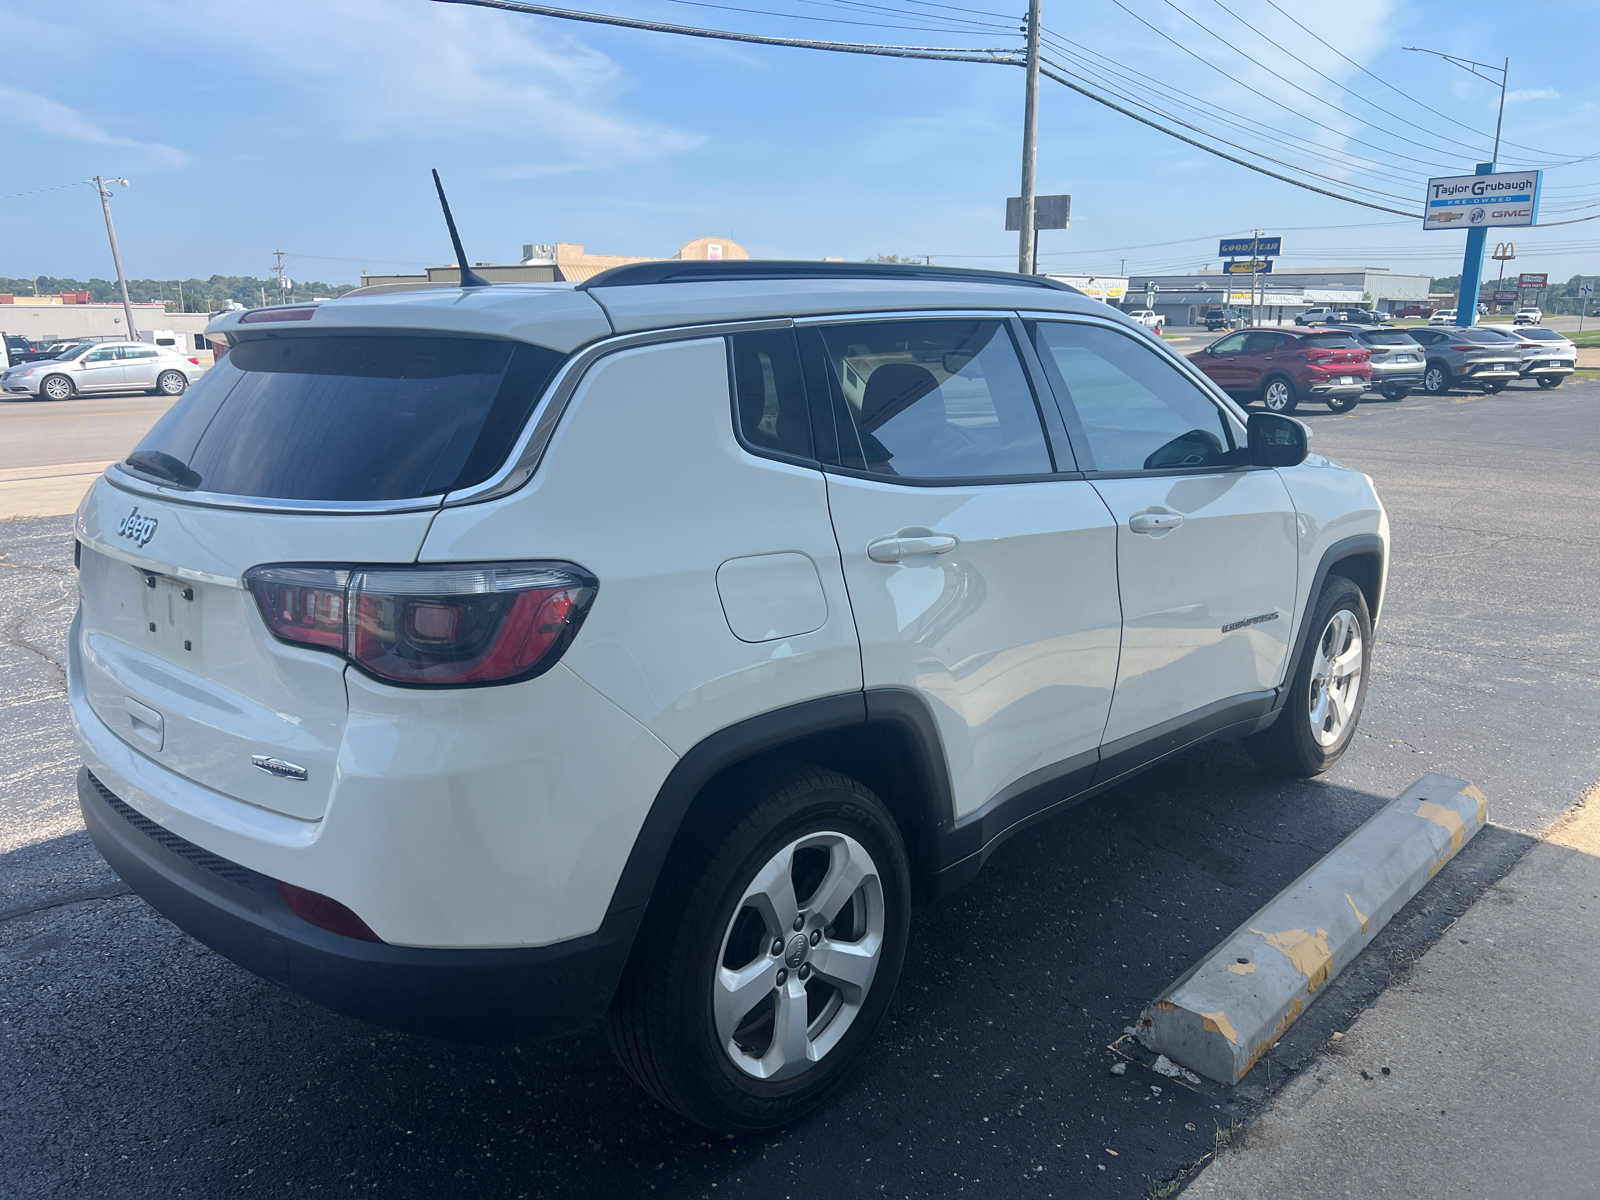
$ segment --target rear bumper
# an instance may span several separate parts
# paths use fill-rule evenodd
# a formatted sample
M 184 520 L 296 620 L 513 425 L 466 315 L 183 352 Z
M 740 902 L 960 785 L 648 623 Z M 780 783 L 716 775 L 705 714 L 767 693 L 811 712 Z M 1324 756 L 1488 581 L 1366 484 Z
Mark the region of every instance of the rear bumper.
M 1467 362 L 1457 374 L 1462 378 L 1502 378 L 1509 379 L 1518 377 L 1521 364 L 1501 363 L 1481 363 Z
M 1530 377 L 1568 375 L 1575 373 L 1575 364 L 1565 363 L 1558 366 L 1539 366 L 1531 363 L 1522 367 L 1520 373 L 1521 377 Z
M 1368 390 L 1389 386 L 1421 387 L 1423 380 L 1423 369 L 1419 366 L 1414 368 L 1408 367 L 1399 370 L 1383 371 L 1373 369 Z
M 374 1023 L 418 1033 L 484 1043 L 557 1037 L 591 1025 L 606 1009 L 630 949 L 642 909 L 611 915 L 596 933 L 542 947 L 501 949 L 435 949 L 396 946 L 347 938 L 310 925 L 288 910 L 273 880 L 194 845 L 137 813 L 84 768 L 77 775 L 80 804 L 92 841 L 121 878 L 163 916 L 212 949 L 254 973 L 332 1009 Z
M 1367 380 L 1358 378 L 1356 383 L 1344 384 L 1333 382 L 1313 382 L 1306 387 L 1307 394 L 1318 398 L 1333 397 L 1359 396 L 1370 388 Z

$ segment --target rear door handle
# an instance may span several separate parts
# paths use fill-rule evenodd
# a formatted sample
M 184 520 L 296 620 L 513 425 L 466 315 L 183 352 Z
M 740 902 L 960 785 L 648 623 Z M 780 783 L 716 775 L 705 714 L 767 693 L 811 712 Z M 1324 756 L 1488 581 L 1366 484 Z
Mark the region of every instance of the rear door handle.
M 951 536 L 934 533 L 915 535 L 898 535 L 877 540 L 867 546 L 867 555 L 873 562 L 892 564 L 918 555 L 947 553 L 957 545 L 957 539 Z
M 1183 523 L 1184 518 L 1180 513 L 1143 513 L 1132 516 L 1129 521 L 1129 529 L 1135 533 L 1149 534 L 1174 529 Z

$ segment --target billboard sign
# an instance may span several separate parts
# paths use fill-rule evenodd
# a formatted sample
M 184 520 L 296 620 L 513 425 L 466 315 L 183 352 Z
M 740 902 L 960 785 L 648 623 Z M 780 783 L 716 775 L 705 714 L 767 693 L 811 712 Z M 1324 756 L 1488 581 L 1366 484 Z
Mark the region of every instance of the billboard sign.
M 1121 301 L 1127 293 L 1128 281 L 1127 276 L 1111 277 L 1080 275 L 1049 274 L 1048 278 L 1068 285 L 1088 297 L 1104 302 Z
M 1243 255 L 1268 256 L 1276 256 L 1281 254 L 1281 237 L 1246 237 L 1225 239 L 1220 240 L 1219 256 L 1225 258 Z
M 1223 263 L 1224 273 L 1232 275 L 1246 275 L 1271 273 L 1272 267 L 1272 259 L 1256 259 L 1254 260 L 1239 260 Z
M 1505 303 L 1511 303 L 1517 300 L 1519 293 L 1514 290 L 1496 290 L 1493 294 L 1493 301 L 1498 304 Z
M 1519 226 L 1536 225 L 1542 175 L 1539 170 L 1429 179 L 1424 204 L 1424 229 Z
M 1518 287 L 1523 290 L 1542 290 L 1548 287 L 1548 275 L 1544 273 L 1523 273 L 1519 276 Z
M 1034 199 L 1035 223 L 1036 230 L 1069 228 L 1071 195 L 1036 195 Z M 1019 231 L 1021 227 L 1021 197 L 1009 197 L 1006 203 L 1006 231 Z

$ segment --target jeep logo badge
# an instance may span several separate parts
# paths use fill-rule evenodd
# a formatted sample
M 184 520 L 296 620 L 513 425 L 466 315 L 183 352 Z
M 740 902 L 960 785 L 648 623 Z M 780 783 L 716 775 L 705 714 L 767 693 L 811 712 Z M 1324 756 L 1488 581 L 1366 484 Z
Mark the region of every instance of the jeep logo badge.
M 117 528 L 118 535 L 133 540 L 138 546 L 143 547 L 150 541 L 156 531 L 158 523 L 157 518 L 141 515 L 137 505 L 122 519 Z

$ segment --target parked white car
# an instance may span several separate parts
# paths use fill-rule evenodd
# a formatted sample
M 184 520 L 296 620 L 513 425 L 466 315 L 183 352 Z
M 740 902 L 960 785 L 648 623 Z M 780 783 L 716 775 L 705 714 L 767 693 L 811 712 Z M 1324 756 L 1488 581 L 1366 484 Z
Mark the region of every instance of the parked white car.
M 78 792 L 92 839 L 123 879 L 176 924 L 250 970 L 339 1010 L 389 1025 L 486 1040 L 561 1035 L 602 1019 L 623 1066 L 666 1106 L 717 1130 L 771 1129 L 820 1102 L 864 1051 L 891 999 L 906 951 L 913 896 L 935 897 L 971 879 L 1006 837 L 1200 741 L 1235 736 L 1274 771 L 1310 776 L 1340 758 L 1360 721 L 1388 563 L 1388 519 L 1368 477 L 1307 453 L 1307 427 L 1282 414 L 1246 413 L 1191 365 L 1106 306 L 1034 276 L 875 265 L 673 261 L 619 267 L 581 284 L 442 288 L 226 314 L 205 331 L 225 355 L 85 497 L 76 518 L 80 605 L 69 634 L 68 692 L 82 758 Z
M 65 400 L 77 395 L 118 392 L 144 391 L 179 397 L 203 372 L 198 359 L 132 340 L 74 344 L 61 352 L 61 357 L 15 366 L 0 373 L 0 391 L 7 396 L 24 396 L 34 399 Z
M 1514 325 L 1537 325 L 1542 323 L 1542 311 L 1536 307 L 1520 309 L 1515 315 L 1513 321 Z
M 1435 312 L 1429 319 L 1429 326 L 1456 326 L 1457 309 L 1452 308 Z
M 1165 317 L 1151 310 L 1146 309 L 1142 310 L 1132 310 L 1127 314 L 1130 319 L 1150 329 L 1157 330 L 1163 329 L 1165 325 Z
M 1576 369 L 1577 345 L 1557 330 L 1538 327 L 1522 329 L 1518 335 L 1523 344 L 1520 374 L 1524 378 L 1535 378 L 1543 388 L 1558 388 Z

